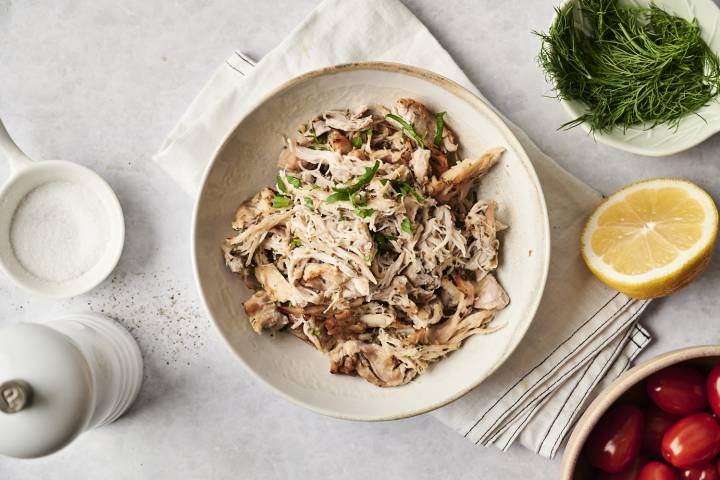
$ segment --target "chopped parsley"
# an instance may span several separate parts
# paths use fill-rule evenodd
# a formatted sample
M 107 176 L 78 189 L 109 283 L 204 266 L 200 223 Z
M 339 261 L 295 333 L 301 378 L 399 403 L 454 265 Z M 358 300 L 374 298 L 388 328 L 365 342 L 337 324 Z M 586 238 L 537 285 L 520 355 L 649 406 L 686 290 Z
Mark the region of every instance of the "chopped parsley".
M 364 206 L 367 204 L 367 200 L 365 196 L 362 194 L 358 192 L 357 192 L 350 195 L 349 199 L 353 207 L 359 207 Z
M 372 138 L 373 133 L 373 129 L 371 128 L 367 128 L 364 132 L 364 133 L 366 137 L 366 141 L 370 141 Z
M 285 184 L 282 180 L 282 179 L 279 175 L 277 176 L 276 177 L 276 184 L 279 191 L 285 193 L 287 192 L 287 188 Z
M 413 230 L 411 221 L 407 218 L 405 218 L 401 223 L 401 229 L 405 232 L 411 234 L 412 234 Z
M 292 239 L 291 244 L 295 247 L 299 247 L 302 245 L 302 241 L 298 238 L 296 237 Z
M 302 184 L 301 180 L 299 178 L 292 176 L 286 176 L 287 182 L 296 188 L 300 188 Z
M 417 190 L 416 188 L 412 186 L 409 182 L 402 180 L 398 180 L 382 179 L 381 182 L 384 186 L 385 184 L 390 183 L 394 191 L 402 197 L 404 197 L 408 195 L 412 195 L 419 203 L 423 203 L 425 199 Z
M 309 148 L 317 150 L 329 150 L 328 145 L 327 147 L 328 131 L 318 136 L 315 132 L 315 128 L 311 128 L 305 135 L 307 137 L 313 140 Z
M 349 199 L 352 205 L 357 216 L 364 219 L 370 216 L 374 213 L 374 209 L 370 208 L 364 208 L 367 204 L 367 199 L 361 192 L 357 192 L 350 195 Z
M 436 114 L 436 130 L 434 140 L 434 145 L 439 148 L 442 144 L 442 140 L 444 127 L 444 117 L 446 114 L 446 112 L 440 112 Z
M 314 203 L 312 198 L 310 197 L 304 197 L 304 204 L 307 208 L 312 209 L 314 208 Z
M 330 204 L 339 201 L 349 201 L 351 195 L 357 192 L 370 183 L 370 182 L 375 175 L 380 165 L 380 161 L 377 159 L 373 167 L 365 167 L 365 173 L 358 178 L 357 182 L 346 187 L 332 187 L 334 193 L 327 197 L 326 203 Z
M 335 192 L 327 197 L 325 201 L 326 201 L 327 204 L 331 204 L 336 202 L 339 201 L 345 201 L 349 200 L 349 195 L 345 193 Z
M 374 209 L 370 208 L 357 208 L 356 206 L 355 211 L 356 215 L 361 218 L 366 218 L 370 216 L 374 213 Z
M 395 240 L 395 237 L 391 236 L 387 236 L 380 232 L 376 232 L 374 235 L 375 244 L 376 243 L 379 251 L 387 251 L 392 249 L 392 245 L 391 245 L 390 241 Z
M 425 146 L 423 139 L 416 133 L 412 125 L 403 118 L 397 115 L 392 114 L 388 114 L 384 117 L 387 119 L 391 119 L 400 124 L 402 128 L 406 135 L 412 139 L 420 148 L 424 148 Z
M 353 137 L 352 136 L 351 141 L 352 145 L 356 148 L 361 148 L 363 144 L 363 143 L 362 139 L 360 135 L 357 135 Z
M 281 195 L 276 194 L 273 200 L 272 206 L 275 208 L 287 208 L 291 203 L 291 198 L 287 196 Z

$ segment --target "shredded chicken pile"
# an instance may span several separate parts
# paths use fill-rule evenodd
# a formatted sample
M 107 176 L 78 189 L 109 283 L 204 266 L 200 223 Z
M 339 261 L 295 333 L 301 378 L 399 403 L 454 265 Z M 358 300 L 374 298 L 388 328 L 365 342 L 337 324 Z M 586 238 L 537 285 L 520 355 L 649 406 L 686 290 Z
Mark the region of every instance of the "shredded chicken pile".
M 405 385 L 434 362 L 459 348 L 468 336 L 493 332 L 499 328 L 490 324 L 496 312 L 508 305 L 509 297 L 492 274 L 498 263 L 498 231 L 505 228 L 496 218 L 496 204 L 491 200 L 477 200 L 477 181 L 499 160 L 504 148 L 493 148 L 479 157 L 458 161 L 458 144 L 452 131 L 444 123 L 444 113 L 432 114 L 423 104 L 411 99 L 399 99 L 391 110 L 379 105 L 324 113 L 301 127 L 297 139 L 286 139 L 278 161 L 280 169 L 274 188 L 265 188 L 238 208 L 232 227 L 238 233 L 224 242 L 223 250 L 227 267 L 240 275 L 255 293 L 243 305 L 255 332 L 284 329 L 309 343 L 329 357 L 331 373 L 358 375 L 379 387 Z

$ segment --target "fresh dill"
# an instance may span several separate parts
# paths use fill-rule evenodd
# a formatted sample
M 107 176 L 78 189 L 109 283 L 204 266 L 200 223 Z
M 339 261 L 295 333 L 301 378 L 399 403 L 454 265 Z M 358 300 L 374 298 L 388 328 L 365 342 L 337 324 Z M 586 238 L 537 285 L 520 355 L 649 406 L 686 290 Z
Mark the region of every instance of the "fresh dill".
M 536 33 L 542 40 L 539 62 L 560 99 L 581 101 L 588 108 L 584 114 L 562 125 L 561 128 L 570 128 L 586 122 L 591 131 L 607 132 L 617 127 L 624 129 L 642 124 L 649 129 L 661 124 L 677 127 L 681 118 L 688 113 L 695 112 L 713 99 L 720 90 L 720 61 L 703 39 L 696 20 L 689 21 L 666 12 L 653 4 L 647 7 L 621 7 L 616 0 L 575 0 L 557 11 L 556 19 L 547 33 Z

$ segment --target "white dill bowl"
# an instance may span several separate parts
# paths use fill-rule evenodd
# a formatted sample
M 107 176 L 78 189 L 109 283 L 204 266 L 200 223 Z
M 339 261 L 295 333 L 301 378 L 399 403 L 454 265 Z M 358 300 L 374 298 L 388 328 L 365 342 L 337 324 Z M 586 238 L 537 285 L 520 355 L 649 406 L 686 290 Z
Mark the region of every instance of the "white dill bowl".
M 192 238 L 194 269 L 201 296 L 220 334 L 245 368 L 282 397 L 321 414 L 356 420 L 390 420 L 420 414 L 447 404 L 480 384 L 510 356 L 525 334 L 533 319 L 542 295 L 548 271 L 550 239 L 546 205 L 537 176 L 523 148 L 501 119 L 482 100 L 450 80 L 427 71 L 403 65 L 386 63 L 359 63 L 336 66 L 308 73 L 288 82 L 270 94 L 231 131 L 207 168 L 195 208 Z M 501 236 L 500 266 L 496 274 L 511 298 L 509 306 L 498 314 L 496 321 L 506 327 L 490 335 L 470 337 L 463 346 L 406 385 L 390 388 L 379 388 L 357 377 L 330 374 L 328 358 L 304 342 L 285 332 L 258 335 L 250 327 L 242 304 L 251 294 L 239 277 L 226 269 L 220 247 L 224 239 L 232 234 L 230 223 L 239 204 L 264 186 L 272 184 L 277 173 L 276 161 L 282 145 L 281 136 L 294 132 L 301 123 L 326 110 L 371 103 L 392 104 L 400 97 L 413 97 L 435 111 L 447 111 L 447 122 L 454 130 L 466 156 L 478 156 L 491 147 L 503 146 L 507 149 L 500 161 L 482 181 L 480 195 L 499 202 L 498 218 L 511 227 Z
M 592 132 L 586 123 L 579 124 L 598 142 L 622 150 L 640 155 L 657 157 L 672 155 L 696 146 L 720 130 L 720 95 L 696 112 L 698 115 L 688 114 L 681 119 L 677 128 L 663 124 L 650 129 L 647 125 L 639 125 L 624 130 L 619 126 L 608 132 Z M 647 0 L 620 0 L 619 3 L 624 6 L 648 6 L 652 3 L 666 11 L 687 20 L 696 19 L 701 29 L 701 35 L 705 41 L 716 54 L 720 56 L 720 10 L 713 0 L 656 0 L 652 2 Z M 587 106 L 582 102 L 574 100 L 560 100 L 571 119 L 578 118 L 587 111 Z M 562 8 L 576 0 L 568 0 L 562 3 Z

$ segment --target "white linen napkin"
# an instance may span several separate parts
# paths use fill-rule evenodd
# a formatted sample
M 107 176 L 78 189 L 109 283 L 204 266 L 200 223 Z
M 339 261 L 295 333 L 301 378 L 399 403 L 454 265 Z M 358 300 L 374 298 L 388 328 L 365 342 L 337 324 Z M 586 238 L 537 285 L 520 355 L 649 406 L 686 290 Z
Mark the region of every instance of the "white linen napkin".
M 546 289 L 538 313 L 524 340 L 504 365 L 478 388 L 453 403 L 434 412 L 436 417 L 475 443 L 506 449 L 516 441 L 546 457 L 553 457 L 573 424 L 591 398 L 594 391 L 618 376 L 650 341 L 649 335 L 636 321 L 648 302 L 634 300 L 611 290 L 594 278 L 584 265 L 579 253 L 579 234 L 586 218 L 602 196 L 565 171 L 538 149 L 522 130 L 505 120 L 524 146 L 537 171 L 544 190 L 549 211 L 552 236 L 551 267 Z M 450 78 L 482 97 L 449 55 L 424 26 L 398 0 L 325 0 L 284 41 L 257 64 L 240 52 L 234 53 L 214 74 L 165 141 L 154 160 L 191 195 L 196 195 L 205 167 L 225 136 L 266 93 L 293 77 L 312 70 L 340 63 L 374 60 L 399 62 L 429 69 Z M 366 41 L 371 31 L 374 42 Z M 352 16 L 353 22 L 341 21 Z

